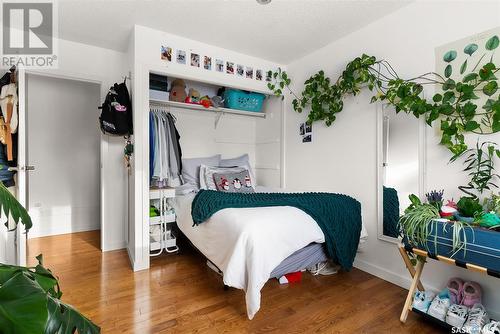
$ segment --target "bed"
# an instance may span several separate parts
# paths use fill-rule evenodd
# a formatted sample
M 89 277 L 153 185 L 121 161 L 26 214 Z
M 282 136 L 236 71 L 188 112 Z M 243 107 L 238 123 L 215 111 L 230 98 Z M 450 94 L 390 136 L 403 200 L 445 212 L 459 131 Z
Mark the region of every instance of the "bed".
M 260 291 L 270 277 L 278 277 L 285 273 L 302 269 L 310 265 L 324 260 L 326 255 L 321 244 L 325 241 L 325 235 L 314 219 L 302 210 L 295 207 L 285 206 L 250 208 L 226 208 L 217 212 L 202 224 L 195 226 L 191 215 L 191 204 L 196 194 L 193 193 L 176 197 L 174 206 L 177 214 L 177 223 L 180 230 L 202 254 L 222 271 L 225 285 L 244 290 L 245 294 L 248 318 L 252 319 L 260 307 Z M 366 230 L 363 224 L 361 232 L 361 241 L 365 240 L 367 236 Z M 256 191 L 269 192 L 269 189 L 257 187 Z

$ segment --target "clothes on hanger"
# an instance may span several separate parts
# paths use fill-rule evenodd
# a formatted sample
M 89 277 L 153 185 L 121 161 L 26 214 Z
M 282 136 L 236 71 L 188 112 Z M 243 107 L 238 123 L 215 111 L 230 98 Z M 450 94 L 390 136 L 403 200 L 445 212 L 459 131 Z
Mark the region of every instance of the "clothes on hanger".
M 12 167 L 17 166 L 17 134 L 16 136 L 18 125 L 18 101 L 15 69 L 14 71 L 8 72 L 0 79 L 0 106 L 2 118 L 0 122 L 0 140 L 2 144 L 6 145 L 7 164 Z
M 160 107 L 150 107 L 150 139 L 150 162 L 149 166 L 150 170 L 150 182 L 152 186 L 163 187 L 169 186 L 174 187 L 178 186 L 182 183 L 181 171 L 182 167 L 181 162 L 182 154 L 179 140 L 180 136 L 175 126 L 175 118 L 169 113 L 164 110 Z

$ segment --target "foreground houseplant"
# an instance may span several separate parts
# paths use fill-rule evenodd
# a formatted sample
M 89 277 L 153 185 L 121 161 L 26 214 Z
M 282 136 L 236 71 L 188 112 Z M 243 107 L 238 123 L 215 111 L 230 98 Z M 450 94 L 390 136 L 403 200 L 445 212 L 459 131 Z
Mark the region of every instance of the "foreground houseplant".
M 43 260 L 41 254 L 37 258 L 39 264 L 34 267 L 23 267 L 11 265 L 0 264 L 0 333 L 5 334 L 32 334 L 36 333 L 55 334 L 71 334 L 77 332 L 81 334 L 91 334 L 100 333 L 100 328 L 94 324 L 71 306 L 64 303 L 60 300 L 62 293 L 59 287 L 58 279 L 47 269 L 43 265 Z M 13 230 L 17 229 L 18 223 L 22 223 L 27 231 L 32 227 L 31 219 L 25 209 L 0 181 L 0 211 L 7 217 L 11 216 L 15 225 Z

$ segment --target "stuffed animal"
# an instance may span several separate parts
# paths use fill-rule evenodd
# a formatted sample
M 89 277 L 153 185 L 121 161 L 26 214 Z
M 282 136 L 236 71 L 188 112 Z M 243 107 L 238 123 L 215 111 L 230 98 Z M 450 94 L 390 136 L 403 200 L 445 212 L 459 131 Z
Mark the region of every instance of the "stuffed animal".
M 188 103 L 199 104 L 200 98 L 200 93 L 195 89 L 190 87 L 188 96 L 185 98 L 185 102 Z
M 213 96 L 211 99 L 211 105 L 215 107 L 216 108 L 224 107 L 224 99 L 220 96 Z
M 203 105 L 206 108 L 210 108 L 208 107 L 212 106 L 212 103 L 208 95 L 204 95 L 206 96 L 201 97 L 199 101 L 199 104 Z
M 181 102 L 185 102 L 187 95 L 185 90 L 186 86 L 184 80 L 180 79 L 175 79 L 172 83 L 169 98 L 170 101 Z

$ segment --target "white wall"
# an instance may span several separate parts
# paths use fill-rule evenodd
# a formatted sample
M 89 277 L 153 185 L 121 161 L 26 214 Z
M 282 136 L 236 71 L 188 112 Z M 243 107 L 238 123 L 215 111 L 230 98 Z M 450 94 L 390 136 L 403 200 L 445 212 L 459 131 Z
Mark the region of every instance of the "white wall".
M 149 234 L 148 219 L 149 197 L 148 164 L 149 156 L 148 126 L 149 118 L 149 72 L 212 84 L 268 93 L 265 80 L 261 81 L 216 72 L 214 68 L 216 57 L 265 71 L 280 66 L 274 63 L 232 51 L 156 30 L 136 25 L 129 46 L 134 48 L 133 57 L 134 123 L 135 127 L 134 142 L 135 151 L 133 164 L 134 196 L 129 198 L 130 206 L 134 206 L 134 217 L 129 226 L 129 254 L 134 270 L 149 268 Z M 205 115 L 201 112 L 177 111 L 172 107 L 173 113 L 178 113 L 179 119 L 177 125 L 180 131 L 183 156 L 187 157 L 202 156 L 218 153 L 222 153 L 227 156 L 249 153 L 253 161 L 259 160 L 261 164 L 266 164 L 266 157 L 256 155 L 257 137 L 267 141 L 257 130 L 256 122 L 262 125 L 262 121 L 247 117 L 224 115 L 218 129 L 214 129 L 215 114 L 210 113 Z M 177 49 L 185 50 L 188 56 L 186 65 L 161 60 L 160 49 L 161 45 L 173 47 L 174 51 L 173 58 Z M 190 66 L 189 61 L 190 52 L 198 53 L 201 57 L 207 55 L 212 57 L 213 67 L 211 71 Z M 275 108 L 281 115 L 281 103 L 276 103 Z M 277 116 L 269 119 L 282 119 Z
M 33 229 L 29 232 L 30 237 L 36 237 L 100 229 L 100 223 L 100 135 L 95 120 L 98 114 L 95 107 L 100 101 L 100 86 L 94 83 L 54 78 L 49 78 L 37 75 L 27 75 L 27 92 L 28 164 L 35 166 L 35 170 L 29 173 L 29 212 L 33 221 Z
M 370 94 L 364 91 L 359 96 L 345 99 L 344 109 L 330 129 L 317 122 L 313 128 L 313 143 L 302 144 L 297 133 L 299 123 L 305 120 L 306 115 L 293 112 L 290 99 L 287 98 L 285 117 L 286 128 L 285 173 L 287 187 L 302 190 L 318 190 L 345 193 L 357 198 L 362 204 L 362 215 L 370 236 L 363 253 L 357 255 L 356 266 L 403 286 L 409 286 L 409 275 L 404 266 L 395 245 L 377 239 L 376 176 L 376 106 L 369 103 Z M 294 89 L 300 93 L 303 81 L 322 68 L 332 78 L 338 77 L 348 61 L 364 53 L 388 60 L 402 77 L 409 78 L 435 69 L 434 49 L 438 46 L 498 26 L 500 22 L 500 4 L 496 2 L 443 2 L 420 1 L 411 4 L 287 66 L 288 71 L 294 83 Z M 435 289 L 443 287 L 449 277 L 456 275 L 481 282 L 484 288 L 484 300 L 489 310 L 500 314 L 500 291 L 496 279 L 431 261 L 424 270 L 423 284 Z M 458 195 L 454 188 L 466 179 L 459 166 L 450 166 L 446 164 L 450 154 L 444 148 L 437 146 L 437 140 L 434 130 L 428 132 L 427 167 L 427 189 L 444 187 Z M 495 135 L 496 142 L 500 142 L 500 135 Z
M 124 138 L 101 135 L 101 171 L 103 178 L 101 193 L 101 204 L 104 210 L 101 219 L 101 247 L 103 251 L 121 248 L 125 247 L 125 223 L 127 219 L 127 209 L 126 205 L 127 193 L 127 178 L 123 160 Z M 110 86 L 115 82 L 123 80 L 122 76 L 127 75 L 129 71 L 129 59 L 125 53 L 59 39 L 58 44 L 58 69 L 33 71 L 39 74 L 89 81 L 101 84 L 101 102 Z M 98 127 L 98 118 L 94 126 Z

